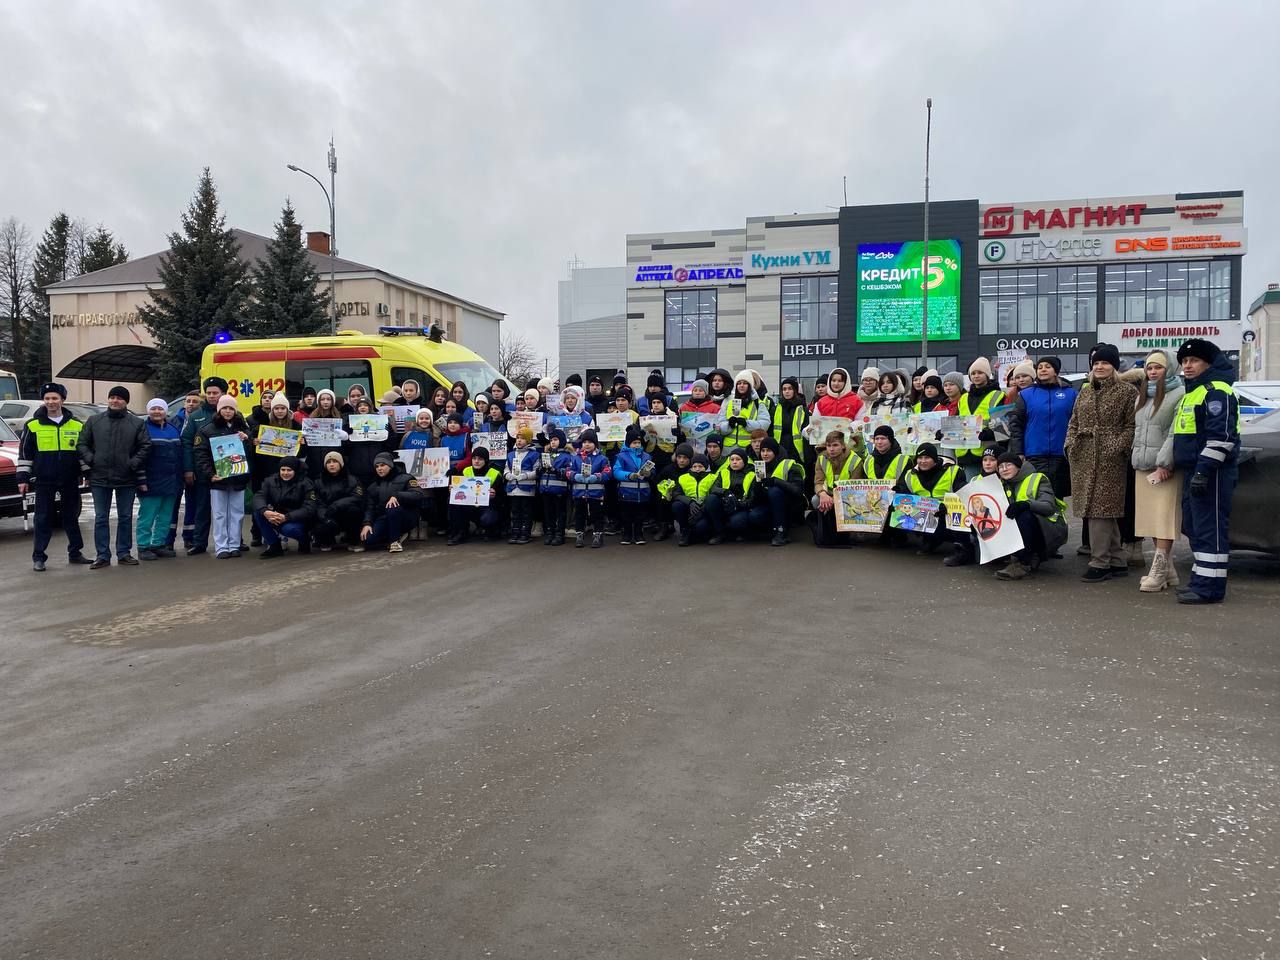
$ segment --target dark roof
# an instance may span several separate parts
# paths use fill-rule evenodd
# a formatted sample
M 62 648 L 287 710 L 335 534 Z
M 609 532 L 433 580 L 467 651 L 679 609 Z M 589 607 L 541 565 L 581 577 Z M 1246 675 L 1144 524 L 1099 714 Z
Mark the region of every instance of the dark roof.
M 157 361 L 157 351 L 154 347 L 132 344 L 107 346 L 90 351 L 78 357 L 57 373 L 57 377 L 63 378 L 140 383 L 150 380 L 155 372 Z
M 1280 290 L 1271 290 L 1265 292 L 1256 299 L 1249 308 L 1246 315 L 1250 315 L 1259 309 L 1265 304 L 1275 304 L 1280 303 Z
M 137 287 L 161 284 L 159 273 L 161 257 L 169 251 L 165 250 L 53 284 L 44 289 L 48 292 L 72 292 L 79 288 L 121 285 Z M 417 287 L 484 312 L 504 316 L 502 312 L 405 278 L 397 276 L 379 268 L 336 256 L 333 265 L 336 275 L 377 272 L 406 285 Z M 266 256 L 268 237 L 233 227 L 232 232 L 240 246 L 242 259 L 253 264 Z M 307 250 L 308 257 L 323 280 L 330 273 L 330 256 Z

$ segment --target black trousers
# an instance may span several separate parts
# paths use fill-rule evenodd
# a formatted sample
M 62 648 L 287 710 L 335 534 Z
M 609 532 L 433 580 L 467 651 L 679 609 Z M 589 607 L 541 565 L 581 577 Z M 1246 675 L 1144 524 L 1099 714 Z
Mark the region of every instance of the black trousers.
M 511 537 L 520 535 L 528 536 L 532 526 L 533 518 L 534 496 L 508 496 Z
M 567 522 L 568 506 L 569 498 L 568 494 L 557 494 L 543 493 L 541 497 L 543 516 L 544 531 L 563 537 Z
M 46 549 L 51 541 L 56 512 L 68 542 L 68 556 L 80 556 L 85 542 L 79 525 L 82 502 L 79 487 L 69 485 L 59 491 L 57 487 L 36 485 L 35 490 L 35 502 L 33 518 L 33 561 L 47 561 Z M 55 495 L 61 492 L 61 501 L 55 504 Z
M 603 533 L 604 507 L 602 500 L 582 497 L 574 500 L 575 529 L 579 533 L 584 533 L 589 525 L 593 532 Z

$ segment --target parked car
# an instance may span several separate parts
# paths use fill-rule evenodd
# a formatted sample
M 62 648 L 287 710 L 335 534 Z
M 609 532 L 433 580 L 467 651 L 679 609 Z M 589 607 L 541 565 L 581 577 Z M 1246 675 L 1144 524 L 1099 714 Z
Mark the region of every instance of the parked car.
M 19 437 L 4 421 L 0 419 L 0 518 L 24 516 L 23 497 L 18 493 L 17 472 L 17 461 L 19 457 Z
M 1276 410 L 1244 423 L 1241 433 L 1242 446 L 1239 462 L 1239 476 L 1232 504 L 1230 539 L 1232 548 L 1256 551 L 1280 557 L 1280 512 L 1275 508 L 1280 502 L 1280 410 Z
M 0 403 L 0 418 L 15 432 L 21 432 L 23 427 L 43 405 L 42 400 L 8 400 Z M 106 410 L 105 405 L 71 401 L 63 405 L 78 419 L 85 421 L 91 416 Z
M 1280 381 L 1238 381 L 1232 386 L 1238 397 L 1242 419 L 1246 422 L 1280 408 Z

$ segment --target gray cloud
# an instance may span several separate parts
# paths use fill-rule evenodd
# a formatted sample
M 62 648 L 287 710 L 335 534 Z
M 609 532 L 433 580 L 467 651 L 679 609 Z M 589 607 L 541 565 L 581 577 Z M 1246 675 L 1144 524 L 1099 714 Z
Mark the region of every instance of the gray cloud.
M 1246 303 L 1280 273 L 1280 242 L 1269 227 L 1280 203 L 1273 167 L 1280 86 L 1268 80 L 1272 10 L 1260 2 L 1209 9 L 1195 3 L 1076 4 L 1058 9 L 1018 3 L 785 4 L 415 3 L 29 4 L 0 8 L 5 97 L 0 98 L 1 215 L 16 214 L 37 233 L 58 208 L 111 226 L 135 254 L 160 249 L 205 164 L 212 166 L 231 224 L 266 233 L 288 194 L 309 225 L 323 225 L 328 213 L 315 185 L 283 168 L 288 161 L 320 171 L 331 131 L 340 154 L 338 235 L 343 254 L 501 309 L 542 348 L 555 354 L 556 283 L 575 254 L 590 266 L 621 263 L 626 232 L 736 226 L 748 215 L 814 211 L 840 203 L 840 176 L 848 174 L 851 203 L 912 200 L 921 193 L 924 97 L 935 100 L 933 195 L 995 202 L 1243 187 L 1251 233 L 1243 286 Z

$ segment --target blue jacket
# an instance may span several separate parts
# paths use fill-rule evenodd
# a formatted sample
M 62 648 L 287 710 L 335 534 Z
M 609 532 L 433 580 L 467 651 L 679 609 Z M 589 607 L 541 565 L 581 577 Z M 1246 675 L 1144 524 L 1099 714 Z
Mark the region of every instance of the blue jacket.
M 1232 384 L 1234 377 L 1233 367 L 1224 354 L 1204 374 L 1194 379 L 1185 379 L 1185 397 L 1201 386 L 1208 387 L 1203 402 L 1197 405 L 1194 411 L 1196 430 L 1195 434 L 1179 434 L 1175 432 L 1173 436 L 1173 458 L 1176 466 L 1211 476 L 1221 467 L 1236 464 L 1240 448 L 1240 438 L 1238 426 L 1238 398 L 1214 388 L 1211 384 L 1214 380 Z M 1175 413 L 1175 429 L 1179 417 Z
M 611 467 L 607 457 L 599 452 L 586 456 L 579 453 L 569 457 L 567 475 L 571 485 L 571 496 L 576 499 L 604 499 L 605 486 L 611 474 Z
M 564 449 L 556 451 L 544 451 L 544 455 L 550 453 L 552 457 L 550 468 L 543 468 L 539 476 L 538 489 L 541 494 L 561 496 L 569 494 L 569 482 L 566 476 L 567 472 L 573 470 L 575 458 L 572 453 Z
M 650 410 L 649 397 L 647 392 L 638 397 L 635 404 L 636 411 L 642 416 L 646 416 L 650 415 Z M 670 393 L 664 390 L 663 395 L 664 401 L 668 412 L 674 412 L 675 408 L 673 405 L 674 399 Z
M 410 429 L 404 434 L 400 444 L 400 449 L 424 449 L 434 446 L 434 435 L 430 430 L 422 431 L 415 429 Z
M 1016 413 L 1010 420 L 1010 451 L 1027 457 L 1048 456 L 1064 456 L 1064 447 L 1068 425 L 1079 392 L 1061 380 L 1058 385 L 1046 387 L 1036 383 L 1020 391 L 1015 405 Z
M 506 490 L 509 495 L 520 496 L 533 496 L 537 489 L 537 474 L 541 457 L 540 452 L 531 445 L 522 450 L 513 449 L 508 452 L 504 476 L 507 482 Z
M 141 496 L 176 497 L 182 488 L 183 478 L 183 457 L 181 430 L 169 420 L 158 426 L 147 417 L 146 425 L 151 441 L 146 462 L 147 491 Z
M 445 433 L 441 434 L 439 446 L 449 450 L 450 460 L 450 467 L 461 469 L 469 459 L 469 444 L 470 434 L 466 432 L 455 434 Z
M 618 487 L 619 499 L 628 502 L 648 502 L 652 492 L 649 477 L 635 477 L 636 472 L 646 463 L 652 462 L 650 455 L 642 450 L 636 450 L 628 446 L 618 452 L 613 463 L 613 475 Z

